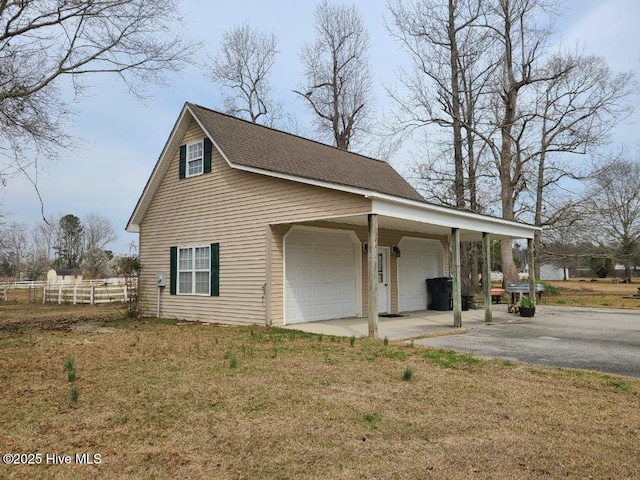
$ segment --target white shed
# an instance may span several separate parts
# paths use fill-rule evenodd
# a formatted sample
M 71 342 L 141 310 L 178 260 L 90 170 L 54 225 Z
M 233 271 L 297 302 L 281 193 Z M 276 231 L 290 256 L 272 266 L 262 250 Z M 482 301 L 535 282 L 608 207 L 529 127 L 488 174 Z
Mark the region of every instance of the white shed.
M 82 282 L 82 271 L 78 269 L 52 269 L 47 272 L 47 282 L 49 285 L 72 284 L 78 284 Z

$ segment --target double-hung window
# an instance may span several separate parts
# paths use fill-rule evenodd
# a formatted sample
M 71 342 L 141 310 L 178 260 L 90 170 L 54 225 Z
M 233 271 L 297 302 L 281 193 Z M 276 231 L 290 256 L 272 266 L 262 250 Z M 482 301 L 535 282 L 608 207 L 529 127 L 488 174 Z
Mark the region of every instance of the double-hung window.
M 187 146 L 187 156 L 186 160 L 187 166 L 187 177 L 202 174 L 204 170 L 204 154 L 203 143 L 204 142 L 200 141 L 195 143 L 189 144 Z
M 210 246 L 197 246 L 193 247 L 179 247 L 177 253 L 178 294 L 210 295 L 211 279 L 211 273 Z
M 183 179 L 187 177 L 193 177 L 212 172 L 212 153 L 213 145 L 210 138 L 206 137 L 201 140 L 181 145 L 179 149 L 179 157 L 178 178 Z

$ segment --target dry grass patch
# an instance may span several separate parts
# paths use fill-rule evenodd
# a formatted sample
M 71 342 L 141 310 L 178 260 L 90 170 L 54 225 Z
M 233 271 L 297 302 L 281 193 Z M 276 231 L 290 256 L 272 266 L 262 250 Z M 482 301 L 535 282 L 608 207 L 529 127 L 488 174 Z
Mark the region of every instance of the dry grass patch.
M 33 303 L 29 304 L 21 301 L 10 301 L 8 302 L 0 302 L 0 334 L 12 332 L 16 333 L 33 332 L 49 330 L 69 331 L 75 325 L 85 323 L 89 321 L 99 322 L 121 318 L 124 314 L 124 305 L 115 303 L 98 305 L 47 304 Z
M 599 279 L 596 281 L 590 281 L 590 279 L 575 279 L 568 281 L 561 281 L 545 282 L 555 287 L 558 291 L 558 295 L 543 295 L 542 304 L 552 305 L 605 308 L 640 309 L 640 299 L 628 298 L 622 297 L 637 294 L 640 283 L 625 284 L 623 283 L 614 283 L 609 279 Z
M 102 454 L 102 464 L 93 466 L 42 465 L 28 466 L 0 465 L 0 478 L 40 478 L 253 478 L 488 478 L 632 478 L 640 469 L 637 449 L 640 433 L 640 379 L 526 366 L 500 361 L 486 361 L 456 353 L 364 339 L 337 338 L 261 327 L 239 328 L 149 320 L 105 322 L 116 331 L 108 334 L 48 331 L 33 335 L 0 331 L 0 435 L 3 453 L 47 452 L 71 455 L 84 452 Z M 73 358 L 77 403 L 69 399 L 70 383 L 64 369 L 67 358 Z

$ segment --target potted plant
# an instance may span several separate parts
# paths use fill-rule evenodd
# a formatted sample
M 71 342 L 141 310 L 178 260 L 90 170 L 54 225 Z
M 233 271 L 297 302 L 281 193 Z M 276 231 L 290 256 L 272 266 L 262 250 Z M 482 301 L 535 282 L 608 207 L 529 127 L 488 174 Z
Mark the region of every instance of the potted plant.
M 535 314 L 535 304 L 533 300 L 530 296 L 524 296 L 520 302 L 519 312 L 521 317 L 533 317 Z

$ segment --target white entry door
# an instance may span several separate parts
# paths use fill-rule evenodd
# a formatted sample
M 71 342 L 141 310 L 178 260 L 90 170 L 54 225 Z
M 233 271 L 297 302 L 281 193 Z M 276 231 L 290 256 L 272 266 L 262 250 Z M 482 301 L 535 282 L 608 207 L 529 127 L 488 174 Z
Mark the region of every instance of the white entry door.
M 378 313 L 389 313 L 390 309 L 389 262 L 389 247 L 378 247 L 378 273 L 377 277 L 378 285 Z

